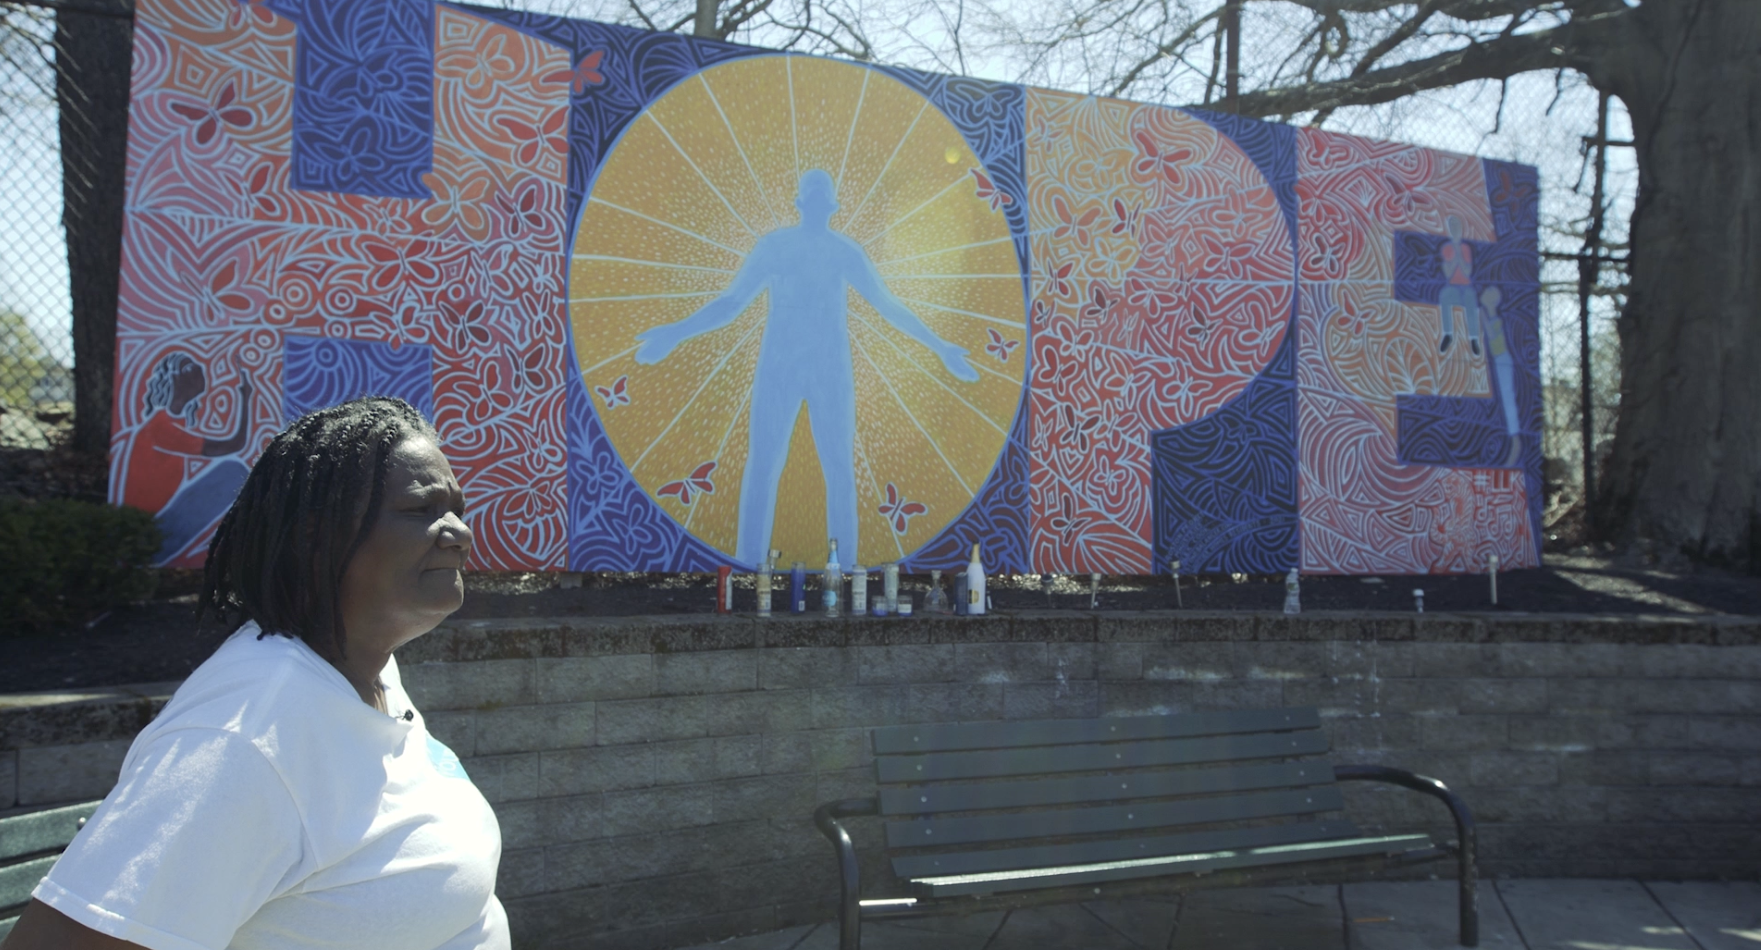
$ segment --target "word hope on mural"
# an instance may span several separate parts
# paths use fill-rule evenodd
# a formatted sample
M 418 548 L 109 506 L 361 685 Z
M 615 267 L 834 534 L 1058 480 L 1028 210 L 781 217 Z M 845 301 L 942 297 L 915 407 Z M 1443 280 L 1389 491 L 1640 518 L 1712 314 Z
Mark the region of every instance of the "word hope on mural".
M 469 500 L 478 570 L 701 571 L 781 557 L 819 564 L 833 538 L 846 562 L 951 569 L 978 543 L 1001 571 L 1090 572 L 1428 573 L 1540 562 L 1537 174 L 1529 167 L 1237 117 L 790 54 L 551 16 L 415 0 L 141 0 L 137 7 L 111 485 L 114 501 L 155 512 L 166 534 L 162 563 L 193 566 L 259 450 L 292 417 L 366 393 L 402 396 L 434 422 Z

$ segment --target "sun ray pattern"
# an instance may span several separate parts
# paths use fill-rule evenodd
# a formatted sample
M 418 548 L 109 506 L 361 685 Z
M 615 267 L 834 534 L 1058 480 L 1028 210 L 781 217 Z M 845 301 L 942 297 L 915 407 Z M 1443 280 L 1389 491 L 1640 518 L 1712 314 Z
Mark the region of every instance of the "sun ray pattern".
M 665 358 L 647 365 L 635 360 L 638 333 L 684 319 L 728 288 L 765 227 L 796 225 L 795 197 L 800 174 L 816 167 L 834 176 L 838 208 L 830 226 L 863 247 L 888 290 L 937 337 L 962 348 L 978 380 L 959 380 L 934 352 L 852 289 L 846 314 L 855 390 L 859 549 L 843 556 L 875 563 L 907 557 L 961 513 L 991 473 L 1020 407 L 1026 360 L 999 361 L 985 352 L 1000 337 L 1025 347 L 1027 328 L 1020 261 L 1005 217 L 974 193 L 972 170 L 981 166 L 959 131 L 929 102 L 891 76 L 863 67 L 801 57 L 760 57 L 711 67 L 653 103 L 606 161 L 584 210 L 571 260 L 571 315 L 584 382 L 590 390 L 624 378 L 630 404 L 598 411 L 609 437 L 639 484 L 694 536 L 731 556 L 737 539 L 740 491 L 751 428 L 752 385 L 769 304 L 763 291 L 731 324 L 684 341 Z M 819 457 L 801 413 L 782 478 L 772 543 L 786 560 L 823 561 L 827 526 L 820 491 Z M 657 494 L 714 460 L 713 492 Z M 883 516 L 889 487 L 929 510 L 909 518 Z M 776 105 L 767 115 L 752 102 L 760 92 Z

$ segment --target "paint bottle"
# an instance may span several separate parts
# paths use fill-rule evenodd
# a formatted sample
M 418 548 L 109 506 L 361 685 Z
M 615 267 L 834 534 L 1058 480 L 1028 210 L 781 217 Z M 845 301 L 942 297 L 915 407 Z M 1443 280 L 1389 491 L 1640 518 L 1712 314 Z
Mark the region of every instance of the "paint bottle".
M 851 577 L 850 606 L 851 615 L 858 617 L 866 615 L 868 608 L 868 570 L 859 563 L 853 565 Z
M 887 612 L 896 614 L 898 610 L 899 596 L 899 565 L 894 561 L 885 566 L 883 575 L 884 579 L 883 586 L 884 602 Z
M 1285 581 L 1286 592 L 1283 607 L 1284 614 L 1300 614 L 1300 584 L 1298 570 L 1293 568 L 1288 571 Z
M 980 544 L 973 543 L 971 557 L 966 572 L 966 586 L 967 590 L 966 611 L 967 615 L 982 615 L 986 613 L 988 602 L 984 569 L 980 559 Z
M 804 613 L 806 609 L 806 587 L 804 562 L 796 561 L 792 563 L 791 576 L 791 588 L 790 609 L 792 613 Z
M 839 595 L 843 584 L 842 570 L 838 558 L 837 541 L 833 537 L 829 542 L 829 550 L 828 557 L 822 577 L 822 602 L 825 613 L 828 617 L 840 616 L 841 606 Z
M 768 559 L 760 565 L 755 577 L 756 599 L 756 614 L 760 617 L 771 617 L 772 577 L 773 561 Z
M 950 604 L 941 586 L 941 570 L 931 570 L 931 576 L 930 589 L 925 599 L 924 607 L 925 613 L 936 614 L 945 614 L 950 612 Z M 909 611 L 900 610 L 902 615 Z
M 1488 573 L 1490 585 L 1490 601 L 1493 606 L 1498 605 L 1497 575 L 1500 561 L 1498 555 L 1491 553 L 1488 557 Z

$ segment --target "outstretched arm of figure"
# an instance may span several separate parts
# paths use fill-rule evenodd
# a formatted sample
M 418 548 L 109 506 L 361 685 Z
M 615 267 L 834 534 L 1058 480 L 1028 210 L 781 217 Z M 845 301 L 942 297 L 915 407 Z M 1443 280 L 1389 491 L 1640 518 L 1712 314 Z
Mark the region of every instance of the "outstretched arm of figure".
M 858 252 L 859 266 L 853 267 L 847 277 L 854 288 L 892 325 L 937 354 L 951 374 L 964 381 L 973 382 L 978 380 L 979 374 L 964 358 L 967 351 L 958 345 L 942 340 L 887 288 L 867 256 Z
M 732 322 L 768 284 L 770 275 L 761 263 L 755 264 L 760 256 L 760 249 L 754 249 L 723 293 L 683 320 L 653 327 L 636 335 L 641 344 L 635 355 L 636 362 L 646 365 L 656 363 L 664 359 L 681 343 L 696 336 L 718 329 Z
M 241 376 L 239 387 L 240 394 L 239 419 L 235 434 L 227 440 L 204 439 L 202 455 L 206 457 L 217 457 L 234 454 L 244 447 L 249 430 L 251 403 L 253 390 L 248 377 Z

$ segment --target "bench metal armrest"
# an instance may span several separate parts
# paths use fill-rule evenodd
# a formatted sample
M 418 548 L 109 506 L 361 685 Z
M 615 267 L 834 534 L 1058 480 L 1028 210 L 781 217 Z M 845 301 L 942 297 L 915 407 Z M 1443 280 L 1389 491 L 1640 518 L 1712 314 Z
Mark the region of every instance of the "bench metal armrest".
M 833 845 L 839 860 L 841 884 L 839 908 L 840 922 L 840 947 L 852 950 L 860 945 L 860 872 L 854 846 L 847 831 L 840 822 L 842 818 L 879 815 L 879 799 L 848 799 L 824 804 L 815 809 L 814 820 L 817 828 Z
M 1478 919 L 1475 887 L 1476 867 L 1476 830 L 1471 812 L 1464 801 L 1439 780 L 1400 769 L 1378 765 L 1339 765 L 1334 767 L 1335 779 L 1339 781 L 1354 780 L 1380 781 L 1398 785 L 1429 795 L 1442 801 L 1449 809 L 1458 833 L 1460 941 L 1463 946 L 1478 946 Z

